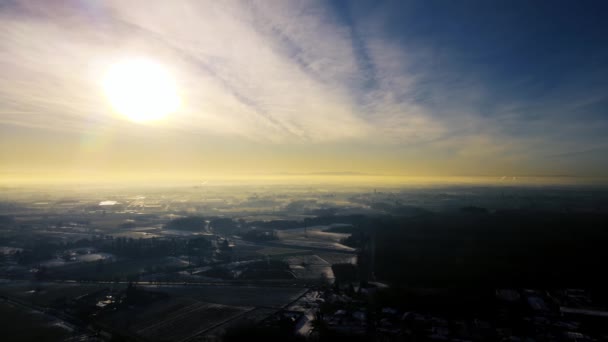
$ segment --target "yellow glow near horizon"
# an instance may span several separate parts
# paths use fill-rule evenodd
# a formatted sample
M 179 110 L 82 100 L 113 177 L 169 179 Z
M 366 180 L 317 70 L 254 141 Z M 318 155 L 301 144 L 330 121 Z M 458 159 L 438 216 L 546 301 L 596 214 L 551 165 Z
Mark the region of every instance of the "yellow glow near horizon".
M 105 75 L 103 82 L 103 87 L 105 94 L 115 111 L 136 122 L 140 122 L 158 120 L 177 110 L 181 102 L 178 94 L 176 85 L 170 74 L 162 65 L 148 59 L 131 59 L 119 62 L 110 66 Z

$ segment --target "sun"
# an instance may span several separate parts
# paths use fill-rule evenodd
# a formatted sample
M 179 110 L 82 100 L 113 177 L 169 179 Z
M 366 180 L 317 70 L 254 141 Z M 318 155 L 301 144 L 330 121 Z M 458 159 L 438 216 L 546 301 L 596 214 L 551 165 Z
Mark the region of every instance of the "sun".
M 103 80 L 103 88 L 106 96 L 114 110 L 135 122 L 142 122 L 158 120 L 177 110 L 181 103 L 175 82 L 166 68 L 154 61 L 148 59 L 139 58 L 124 60 L 111 65 L 107 70 Z

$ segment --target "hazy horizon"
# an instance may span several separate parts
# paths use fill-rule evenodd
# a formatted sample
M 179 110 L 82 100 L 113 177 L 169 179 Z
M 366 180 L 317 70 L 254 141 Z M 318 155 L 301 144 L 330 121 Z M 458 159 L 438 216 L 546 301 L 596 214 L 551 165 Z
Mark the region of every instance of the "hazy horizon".
M 287 174 L 283 173 L 267 175 L 263 174 L 195 177 L 177 177 L 173 175 L 144 175 L 109 177 L 105 174 L 92 175 L 88 174 L 81 174 L 75 177 L 54 177 L 47 175 L 43 177 L 24 177 L 23 173 L 16 177 L 7 177 L 5 173 L 0 181 L 0 187 L 8 188 L 31 187 L 68 187 L 72 186 L 129 187 L 145 188 L 166 187 L 261 186 L 321 186 L 331 188 L 354 187 L 371 189 L 378 188 L 406 189 L 413 187 L 469 186 L 510 187 L 584 187 L 591 186 L 601 188 L 608 186 L 608 177 L 544 176 L 461 176 L 439 177 L 414 177 L 383 175 L 342 173 L 333 173 Z

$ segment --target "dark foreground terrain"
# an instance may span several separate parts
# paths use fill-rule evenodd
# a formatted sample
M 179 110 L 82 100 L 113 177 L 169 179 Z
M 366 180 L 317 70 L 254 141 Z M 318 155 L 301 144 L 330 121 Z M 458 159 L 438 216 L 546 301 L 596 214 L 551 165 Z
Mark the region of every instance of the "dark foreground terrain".
M 608 215 L 605 192 L 598 191 L 548 191 L 521 189 L 505 195 L 505 190 L 480 189 L 450 190 L 316 193 L 310 190 L 301 201 L 302 193 L 257 193 L 248 197 L 231 193 L 224 202 L 208 201 L 195 192 L 119 196 L 108 202 L 88 193 L 69 198 L 35 194 L 1 204 L 0 229 L 1 262 L 0 286 L 3 340 L 98 341 L 305 341 L 600 341 L 608 339 L 608 294 L 603 269 L 608 256 Z

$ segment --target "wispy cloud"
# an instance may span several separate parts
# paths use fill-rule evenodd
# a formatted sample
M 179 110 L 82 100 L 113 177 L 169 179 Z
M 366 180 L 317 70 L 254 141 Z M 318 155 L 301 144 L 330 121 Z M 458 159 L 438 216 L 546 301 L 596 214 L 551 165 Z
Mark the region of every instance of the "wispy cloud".
M 438 39 L 428 28 L 409 42 L 410 33 L 399 36 L 388 27 L 398 11 L 379 5 L 361 15 L 361 9 L 353 5 L 340 8 L 323 1 L 159 1 L 56 1 L 16 1 L 0 6 L 0 128 L 5 129 L 16 126 L 73 132 L 109 127 L 129 133 L 129 126 L 113 113 L 101 93 L 99 82 L 107 65 L 118 59 L 144 55 L 157 59 L 168 67 L 177 79 L 184 106 L 164 123 L 164 129 L 178 132 L 228 137 L 267 144 L 317 144 L 346 143 L 388 146 L 397 151 L 416 150 L 421 154 L 468 160 L 500 159 L 502 163 L 529 163 L 539 156 L 553 155 L 557 145 L 565 152 L 591 149 L 595 144 L 584 136 L 607 127 L 605 115 L 578 122 L 568 113 L 597 111 L 596 105 L 606 100 L 603 84 L 594 91 L 582 91 L 588 82 L 602 83 L 590 73 L 582 73 L 576 82 L 555 85 L 532 100 L 519 93 L 520 89 L 534 90 L 535 77 L 493 79 L 482 71 L 488 63 L 502 63 L 480 53 L 466 60 L 442 34 Z M 570 142 L 560 138 L 570 130 Z M 410 11 L 414 7 L 406 6 L 399 11 Z M 490 33 L 479 31 L 482 38 Z
M 335 14 L 324 3 L 276 2 L 271 6 L 264 2 L 213 2 L 185 1 L 155 4 L 117 1 L 90 9 L 79 2 L 71 2 L 72 6 L 60 7 L 43 2 L 4 9 L 1 19 L 2 33 L 1 62 L 6 70 L 0 91 L 4 103 L 0 119 L 3 123 L 45 126 L 66 120 L 65 129 L 77 129 L 81 121 L 108 116 L 108 107 L 99 92 L 97 84 L 105 66 L 114 59 L 140 54 L 154 56 L 169 65 L 177 75 L 185 101 L 185 108 L 172 119 L 172 125 L 220 134 L 233 134 L 256 140 L 316 142 L 377 137 L 403 140 L 418 139 L 420 134 L 438 134 L 441 124 L 426 117 L 423 109 L 398 97 L 411 85 L 403 71 L 406 61 L 397 46 L 357 31 L 353 23 L 331 20 Z

